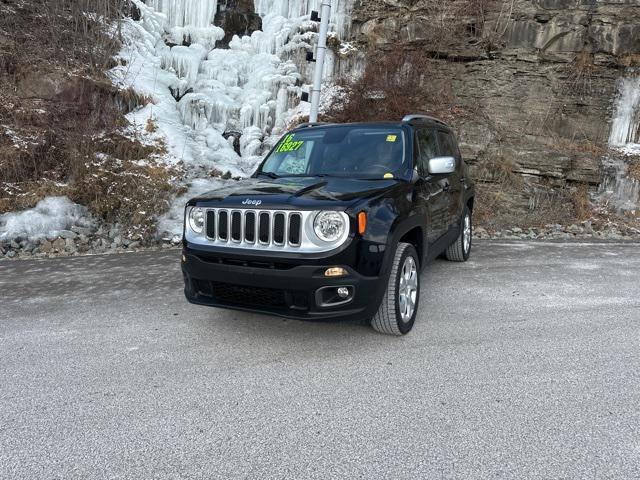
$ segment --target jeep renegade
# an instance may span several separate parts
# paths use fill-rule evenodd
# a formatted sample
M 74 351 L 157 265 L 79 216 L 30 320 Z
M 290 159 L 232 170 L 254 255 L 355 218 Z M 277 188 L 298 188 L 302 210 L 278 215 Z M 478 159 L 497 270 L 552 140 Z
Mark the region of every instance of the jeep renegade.
M 450 261 L 463 262 L 470 258 L 474 188 L 451 128 L 441 121 L 422 115 L 409 115 L 399 122 L 348 124 L 305 124 L 286 134 L 272 150 L 252 177 L 190 200 L 186 206 L 182 264 L 186 298 L 194 304 L 266 313 L 300 320 L 366 320 L 379 332 L 395 335 L 406 335 L 413 327 L 419 307 L 421 267 L 442 254 Z

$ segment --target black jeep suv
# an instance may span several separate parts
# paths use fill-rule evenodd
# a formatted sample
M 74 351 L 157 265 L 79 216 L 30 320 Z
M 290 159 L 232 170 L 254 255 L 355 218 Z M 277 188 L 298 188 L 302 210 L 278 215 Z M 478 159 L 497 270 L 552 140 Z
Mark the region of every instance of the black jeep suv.
M 400 122 L 353 124 L 309 124 L 298 127 L 283 137 L 251 178 L 190 200 L 186 206 L 182 265 L 187 300 L 195 304 L 267 313 L 296 319 L 311 320 L 368 320 L 377 331 L 397 335 L 406 334 L 412 329 L 419 306 L 421 266 L 443 253 L 450 261 L 463 262 L 469 258 L 472 234 L 471 219 L 474 202 L 474 189 L 451 128 L 439 120 L 421 115 L 409 115 Z

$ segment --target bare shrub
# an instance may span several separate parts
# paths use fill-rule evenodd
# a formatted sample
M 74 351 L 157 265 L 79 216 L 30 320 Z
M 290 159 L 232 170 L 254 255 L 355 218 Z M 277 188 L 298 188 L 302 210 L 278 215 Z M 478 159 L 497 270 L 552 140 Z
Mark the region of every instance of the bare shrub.
M 403 50 L 400 46 L 391 51 L 380 53 L 372 52 L 363 74 L 358 80 L 341 84 L 346 93 L 329 105 L 325 116 L 327 120 L 341 122 L 373 121 L 380 120 L 399 120 L 408 113 L 423 111 L 445 118 L 451 118 L 450 111 L 454 102 L 453 95 L 449 83 L 431 76 L 429 72 L 433 70 L 433 60 L 419 52 Z
M 39 1 L 3 0 L 0 10 L 0 32 L 8 33 L 14 43 L 10 50 L 22 55 L 47 62 L 56 61 L 71 69 L 80 68 L 85 71 L 99 71 L 109 66 L 118 47 L 118 35 L 111 34 L 114 20 L 122 17 L 129 4 L 128 0 L 55 0 Z
M 450 51 L 462 46 L 466 49 L 470 47 L 480 47 L 483 51 L 489 44 L 495 44 L 498 36 L 502 36 L 504 32 L 500 35 L 493 31 L 494 28 L 503 28 L 503 24 L 487 26 L 488 8 L 493 2 L 489 0 L 452 0 L 448 1 L 432 0 L 422 0 L 421 5 L 421 15 L 425 17 L 428 29 L 420 31 L 420 43 L 424 44 L 425 50 L 437 58 L 446 57 Z
M 47 105 L 47 109 L 37 114 L 32 114 L 38 105 L 27 100 L 18 98 L 14 100 L 19 107 L 10 112 L 6 112 L 6 119 L 16 133 L 26 139 L 23 146 L 18 149 L 14 148 L 6 135 L 0 135 L 0 144 L 6 148 L 0 148 L 0 182 L 26 182 L 44 178 L 65 181 L 74 175 L 78 167 L 77 158 L 87 161 L 96 150 L 93 137 L 106 131 L 115 130 L 124 125 L 123 111 L 120 105 L 130 100 L 121 100 L 119 91 L 108 82 L 79 78 L 69 80 L 65 91 L 61 95 L 57 103 Z

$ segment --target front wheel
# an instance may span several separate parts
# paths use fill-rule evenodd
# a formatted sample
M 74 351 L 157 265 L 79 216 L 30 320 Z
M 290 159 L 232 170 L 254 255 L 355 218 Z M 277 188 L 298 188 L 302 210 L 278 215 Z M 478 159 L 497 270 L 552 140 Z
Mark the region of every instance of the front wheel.
M 471 212 L 468 207 L 465 207 L 461 221 L 459 234 L 455 241 L 446 249 L 445 255 L 447 260 L 455 262 L 465 262 L 469 259 L 470 255 L 472 239 L 472 217 Z
M 372 319 L 371 324 L 376 331 L 386 334 L 400 336 L 409 333 L 413 327 L 418 312 L 420 291 L 419 262 L 417 252 L 411 244 L 399 243 L 394 258 L 387 288 L 378 311 Z

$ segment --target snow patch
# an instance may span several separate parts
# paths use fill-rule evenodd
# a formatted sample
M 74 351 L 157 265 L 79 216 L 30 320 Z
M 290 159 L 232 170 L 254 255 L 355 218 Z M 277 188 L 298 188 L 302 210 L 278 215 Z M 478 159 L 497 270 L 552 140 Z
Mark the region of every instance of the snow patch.
M 173 237 L 181 237 L 183 232 L 185 206 L 188 200 L 204 193 L 218 189 L 227 182 L 219 179 L 194 179 L 191 183 L 186 193 L 176 198 L 169 211 L 160 217 L 158 221 L 158 231 L 169 235 Z
M 26 237 L 30 239 L 36 239 L 46 237 L 57 237 L 62 230 L 66 230 L 75 225 L 85 227 L 90 227 L 94 223 L 88 216 L 88 209 L 73 202 L 66 197 L 47 197 L 36 204 L 35 208 L 17 212 L 8 213 L 0 216 L 0 240 L 12 240 L 19 237 Z

